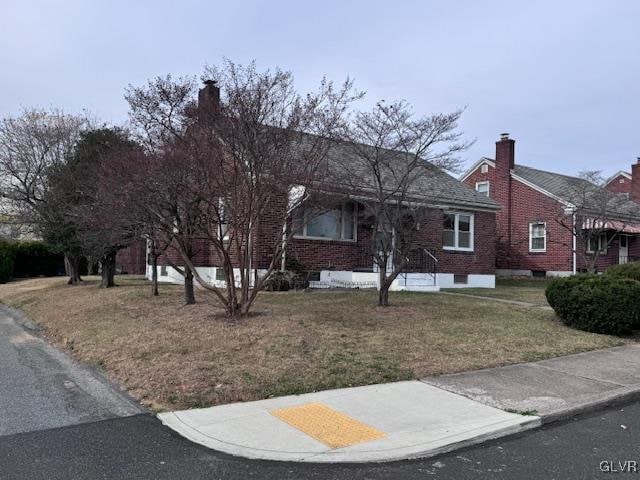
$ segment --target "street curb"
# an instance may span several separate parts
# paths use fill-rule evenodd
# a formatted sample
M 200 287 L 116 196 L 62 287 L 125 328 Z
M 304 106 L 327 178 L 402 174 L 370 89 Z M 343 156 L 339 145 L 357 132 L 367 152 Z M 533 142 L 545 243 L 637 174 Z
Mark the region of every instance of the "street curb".
M 632 387 L 626 387 L 602 395 L 602 398 L 595 401 L 586 402 L 582 404 L 566 409 L 539 416 L 543 425 L 568 420 L 578 415 L 590 413 L 599 411 L 609 407 L 620 405 L 640 400 L 640 385 Z
M 411 450 L 404 448 L 397 452 L 374 453 L 358 454 L 346 453 L 342 459 L 339 455 L 310 453 L 303 456 L 278 452 L 262 453 L 258 450 L 206 437 L 196 430 L 185 426 L 169 412 L 155 415 L 163 425 L 182 437 L 203 447 L 239 458 L 255 460 L 283 462 L 291 462 L 305 464 L 347 464 L 384 463 L 431 458 L 443 454 L 484 443 L 484 442 L 514 435 L 541 427 L 541 419 L 536 416 L 524 416 L 520 423 L 443 446 L 418 450 Z

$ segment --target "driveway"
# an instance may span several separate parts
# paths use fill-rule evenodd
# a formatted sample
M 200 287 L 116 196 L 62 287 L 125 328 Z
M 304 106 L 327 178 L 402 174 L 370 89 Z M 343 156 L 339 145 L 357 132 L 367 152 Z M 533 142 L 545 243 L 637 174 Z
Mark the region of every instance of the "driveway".
M 101 375 L 76 363 L 64 354 L 50 346 L 35 334 L 35 325 L 11 310 L 0 306 L 0 420 L 0 436 L 46 429 L 133 415 L 141 413 L 143 409 Z

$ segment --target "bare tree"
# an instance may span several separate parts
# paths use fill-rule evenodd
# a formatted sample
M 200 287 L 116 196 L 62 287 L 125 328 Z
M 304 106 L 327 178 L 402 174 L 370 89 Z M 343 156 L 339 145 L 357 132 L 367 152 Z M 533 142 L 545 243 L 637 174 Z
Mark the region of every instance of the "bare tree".
M 372 111 L 360 113 L 355 117 L 347 136 L 353 155 L 338 168 L 338 182 L 348 185 L 350 190 L 361 193 L 359 201 L 364 207 L 364 216 L 373 218 L 374 233 L 371 245 L 371 254 L 379 274 L 379 306 L 389 306 L 389 287 L 407 265 L 411 251 L 416 248 L 417 228 L 427 212 L 420 200 L 422 180 L 434 174 L 434 169 L 456 170 L 460 164 L 457 154 L 466 149 L 470 144 L 461 140 L 461 133 L 456 129 L 462 110 L 447 114 L 437 114 L 416 118 L 408 104 L 404 102 L 391 103 L 379 102 Z
M 280 265 L 282 253 L 294 231 L 290 228 L 292 212 L 309 197 L 309 188 L 318 182 L 330 141 L 344 125 L 344 118 L 351 102 L 360 96 L 348 80 L 339 88 L 323 79 L 317 92 L 301 95 L 294 89 L 292 73 L 279 70 L 258 72 L 254 63 L 243 67 L 226 60 L 221 68 L 207 67 L 204 74 L 206 86 L 199 94 L 199 103 L 194 105 L 191 79 L 158 79 L 143 89 L 130 89 L 128 98 L 132 108 L 132 118 L 152 146 L 159 171 L 160 193 L 166 197 L 163 202 L 151 201 L 156 207 L 153 213 L 161 230 L 172 238 L 170 247 L 179 253 L 185 276 L 192 275 L 203 288 L 213 293 L 230 316 L 247 314 L 265 281 Z M 199 239 L 205 239 L 225 276 L 225 287 L 209 281 L 199 274 L 193 260 Z M 259 229 L 268 223 L 271 233 L 261 232 L 260 242 L 269 242 L 270 263 L 257 275 L 256 255 Z
M 326 158 L 332 141 L 344 127 L 346 114 L 352 102 L 361 96 L 348 79 L 338 88 L 323 78 L 317 91 L 302 96 L 294 89 L 292 73 L 278 69 L 259 72 L 253 63 L 243 67 L 226 60 L 221 68 L 207 68 L 204 76 L 215 80 L 223 92 L 218 104 L 208 105 L 201 102 L 197 126 L 193 130 L 192 157 L 196 160 L 198 181 L 195 185 L 200 198 L 203 217 L 204 231 L 224 271 L 225 289 L 206 281 L 196 271 L 196 279 L 206 289 L 213 292 L 230 316 L 247 314 L 265 282 L 273 272 L 281 268 L 282 255 L 294 233 L 291 216 L 301 204 L 320 198 L 311 194 L 325 180 Z M 269 247 L 269 261 L 259 274 L 256 263 L 258 242 Z
M 587 272 L 596 273 L 598 259 L 604 254 L 612 243 L 624 230 L 627 225 L 625 211 L 629 201 L 626 195 L 612 192 L 604 188 L 605 181 L 602 176 L 600 171 L 585 171 L 580 173 L 577 180 L 572 182 L 567 193 L 568 204 L 559 211 L 555 220 L 564 228 L 570 231 L 575 240 L 572 249 L 574 253 L 581 258 Z M 628 216 L 635 212 L 626 212 Z
M 24 225 L 28 225 L 38 235 L 55 238 L 56 244 L 65 254 L 65 262 L 71 283 L 77 283 L 80 279 L 78 270 L 80 258 L 76 243 L 72 237 L 73 231 L 60 223 L 59 212 L 47 204 L 47 192 L 51 171 L 63 164 L 72 151 L 82 131 L 90 122 L 86 117 L 69 115 L 59 110 L 26 109 L 19 116 L 6 118 L 0 122 L 0 196 L 5 200 L 4 204 L 12 216 Z
M 143 87 L 129 87 L 125 96 L 130 106 L 130 119 L 138 135 L 138 139 L 146 148 L 146 157 L 139 162 L 146 170 L 137 169 L 131 164 L 130 180 L 125 183 L 136 195 L 131 212 L 139 216 L 146 226 L 147 234 L 157 246 L 166 246 L 162 251 L 180 251 L 179 256 L 188 258 L 181 267 L 173 263 L 173 267 L 184 279 L 185 304 L 195 304 L 193 277 L 193 259 L 196 253 L 195 243 L 200 229 L 199 198 L 190 185 L 194 178 L 193 159 L 189 154 L 191 130 L 198 119 L 195 104 L 196 85 L 194 79 L 189 77 L 174 78 L 168 75 L 151 80 Z M 154 249 L 153 259 L 157 262 L 160 250 Z M 153 290 L 157 291 L 157 282 Z

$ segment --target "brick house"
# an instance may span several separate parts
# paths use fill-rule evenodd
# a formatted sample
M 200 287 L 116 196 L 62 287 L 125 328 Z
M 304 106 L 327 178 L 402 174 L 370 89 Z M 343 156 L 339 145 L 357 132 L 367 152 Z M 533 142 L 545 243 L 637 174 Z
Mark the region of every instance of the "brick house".
M 429 168 L 429 176 L 421 180 L 412 194 L 412 202 L 416 202 L 426 210 L 425 218 L 418 227 L 418 245 L 405 272 L 392 285 L 393 290 L 432 291 L 444 287 L 495 287 L 495 252 L 496 212 L 500 207 L 495 201 L 469 187 L 445 172 L 435 168 Z M 375 234 L 372 220 L 366 217 L 361 204 L 363 192 L 341 190 L 339 197 L 342 203 L 337 207 L 320 215 L 311 216 L 301 211 L 294 214 L 307 218 L 284 250 L 285 265 L 293 263 L 303 268 L 311 282 L 311 286 L 376 287 L 378 280 L 371 251 Z M 259 275 L 268 267 L 275 242 L 282 242 L 282 228 L 276 219 L 282 218 L 288 200 L 284 198 L 270 208 L 275 221 L 262 220 L 253 243 L 255 275 Z M 193 242 L 195 257 L 193 261 L 201 277 L 214 284 L 223 281 L 224 274 L 216 258 L 216 253 L 206 240 Z M 159 260 L 159 281 L 182 282 L 182 277 L 170 265 L 170 261 L 179 266 L 179 257 L 170 249 Z M 326 157 L 344 161 L 352 150 L 344 144 L 335 143 Z M 219 91 L 205 92 L 216 87 L 209 84 L 201 90 L 200 100 L 219 97 Z M 151 277 L 151 267 L 147 266 L 147 275 Z
M 585 261 L 581 251 L 591 252 L 596 248 L 600 249 L 596 267 L 600 271 L 614 264 L 625 263 L 632 258 L 640 258 L 640 199 L 640 167 L 630 175 L 620 171 L 609 180 L 606 187 L 612 194 L 612 209 L 610 226 L 601 238 L 595 238 L 587 250 L 582 247 L 579 236 L 573 234 L 572 229 L 567 227 L 576 218 L 577 207 L 570 193 L 586 186 L 591 191 L 599 188 L 583 179 L 536 169 L 515 163 L 515 141 L 503 133 L 501 139 L 497 141 L 495 159 L 481 158 L 460 178 L 464 183 L 500 203 L 503 207 L 497 214 L 496 274 L 500 276 L 556 276 L 569 275 L 585 269 Z M 632 186 L 636 187 L 638 194 L 634 195 Z

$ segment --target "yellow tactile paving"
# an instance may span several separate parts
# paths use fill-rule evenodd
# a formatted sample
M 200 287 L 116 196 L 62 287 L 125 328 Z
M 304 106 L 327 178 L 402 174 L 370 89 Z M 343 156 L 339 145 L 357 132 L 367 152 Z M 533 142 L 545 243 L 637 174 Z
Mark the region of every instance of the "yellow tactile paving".
M 345 447 L 385 437 L 385 433 L 332 409 L 322 403 L 310 403 L 302 405 L 272 410 L 270 413 L 285 422 L 333 449 Z

